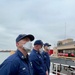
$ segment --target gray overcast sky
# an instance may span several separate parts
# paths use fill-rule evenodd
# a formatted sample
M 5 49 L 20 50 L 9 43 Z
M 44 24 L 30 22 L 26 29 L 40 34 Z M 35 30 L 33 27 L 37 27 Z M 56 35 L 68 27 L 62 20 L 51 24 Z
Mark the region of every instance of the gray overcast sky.
M 65 39 L 65 22 L 66 24 L 66 38 L 71 38 L 75 39 L 75 26 L 74 28 L 75 24 L 75 0 L 0 0 L 0 49 L 16 49 L 15 42 L 16 37 L 21 33 L 32 34 L 34 35 L 36 39 L 40 39 L 44 41 L 42 42 L 47 42 L 52 44 L 52 47 L 57 44 L 55 43 L 59 40 Z

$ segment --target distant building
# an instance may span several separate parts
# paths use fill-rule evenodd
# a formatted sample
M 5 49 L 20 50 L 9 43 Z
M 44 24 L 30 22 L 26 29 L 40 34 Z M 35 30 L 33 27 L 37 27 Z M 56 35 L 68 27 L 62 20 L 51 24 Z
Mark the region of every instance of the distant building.
M 59 41 L 58 41 L 57 45 L 58 46 L 53 48 L 54 52 L 53 50 L 53 55 L 56 57 L 62 57 L 69 58 L 75 60 L 75 41 L 72 40 L 74 39 L 69 38 L 71 39 L 67 39 Z

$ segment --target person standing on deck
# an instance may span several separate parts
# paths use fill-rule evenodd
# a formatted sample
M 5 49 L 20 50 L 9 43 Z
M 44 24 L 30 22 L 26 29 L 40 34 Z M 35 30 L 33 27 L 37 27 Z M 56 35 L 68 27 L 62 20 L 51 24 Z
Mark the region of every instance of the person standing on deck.
M 34 43 L 34 47 L 30 54 L 30 59 L 32 62 L 34 73 L 34 75 L 48 75 L 45 70 L 45 67 L 43 59 L 41 53 L 40 55 L 40 51 L 43 46 L 43 42 L 40 40 L 36 40 Z
M 0 75 L 33 75 L 33 70 L 32 63 L 31 63 L 28 55 L 28 51 L 30 51 L 32 46 L 31 41 L 35 40 L 34 39 L 34 36 L 30 34 L 26 35 L 27 34 L 20 34 L 16 39 L 16 41 L 17 51 L 12 55 L 7 58 L 0 66 Z
M 50 69 L 50 58 L 48 52 L 50 49 L 50 47 L 51 45 L 47 43 L 45 43 L 44 46 L 44 51 L 42 53 L 43 58 L 45 66 L 45 70 L 48 71 L 48 75 L 49 75 Z

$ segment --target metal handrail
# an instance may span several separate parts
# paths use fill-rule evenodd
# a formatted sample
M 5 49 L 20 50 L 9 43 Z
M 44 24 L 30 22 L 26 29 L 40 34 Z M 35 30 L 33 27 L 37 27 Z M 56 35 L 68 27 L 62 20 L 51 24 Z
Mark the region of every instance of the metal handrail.
M 57 75 L 58 74 L 64 75 L 68 75 L 67 74 L 59 72 L 53 71 L 52 70 L 52 74 L 53 72 Z

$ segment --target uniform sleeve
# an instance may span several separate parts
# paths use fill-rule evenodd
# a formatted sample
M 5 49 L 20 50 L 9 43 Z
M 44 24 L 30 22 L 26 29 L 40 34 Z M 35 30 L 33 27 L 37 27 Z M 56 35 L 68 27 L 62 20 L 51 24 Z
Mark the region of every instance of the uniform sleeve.
M 43 51 L 42 55 L 44 62 L 45 70 L 49 72 L 50 68 L 50 63 L 49 65 L 50 61 L 48 57 L 46 57 L 46 56 L 44 52 Z M 49 60 L 49 61 L 48 62 L 48 60 Z
M 1 65 L 0 66 L 0 75 L 16 75 L 18 71 L 18 67 L 17 64 L 19 64 L 15 61 L 11 62 L 5 62 Z
M 37 61 L 37 60 L 32 60 L 33 67 L 34 75 L 36 71 L 37 75 L 46 75 L 46 73 L 44 69 L 43 70 L 43 66 L 42 68 L 40 62 Z
M 43 62 L 44 60 L 45 71 L 48 71 L 48 69 L 46 65 L 46 60 L 44 52 L 42 54 Z
M 9 75 L 9 73 L 10 63 L 4 63 L 0 65 L 0 75 Z
M 49 59 L 49 64 L 50 62 L 48 71 L 50 74 L 50 64 L 51 64 Z
M 46 67 L 49 73 L 50 71 L 50 58 L 47 58 L 47 59 L 45 63 Z

